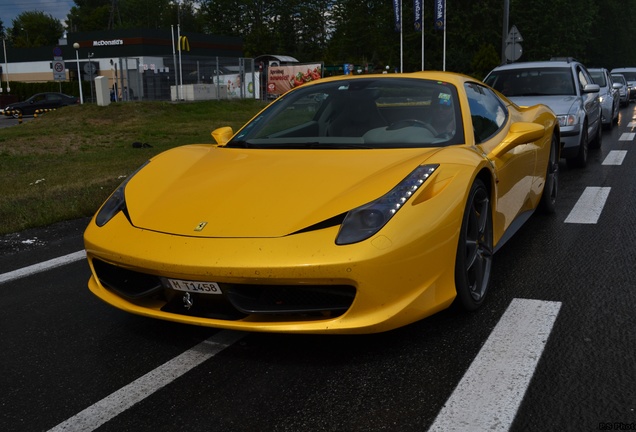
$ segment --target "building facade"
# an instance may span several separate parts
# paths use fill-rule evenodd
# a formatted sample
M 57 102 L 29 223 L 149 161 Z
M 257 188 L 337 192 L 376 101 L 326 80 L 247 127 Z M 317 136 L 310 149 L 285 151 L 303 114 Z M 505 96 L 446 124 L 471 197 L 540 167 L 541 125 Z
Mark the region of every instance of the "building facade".
M 92 81 L 99 76 L 106 77 L 115 99 L 134 100 L 142 99 L 155 100 L 174 99 L 174 90 L 185 85 L 200 84 L 219 85 L 227 80 L 220 77 L 230 74 L 254 74 L 254 60 L 243 58 L 243 42 L 241 38 L 188 33 L 180 34 L 177 27 L 168 30 L 156 30 L 136 29 L 70 33 L 54 47 L 26 48 L 21 49 L 6 47 L 6 57 L 2 65 L 2 82 L 17 81 L 22 82 L 77 81 L 79 76 L 82 81 Z

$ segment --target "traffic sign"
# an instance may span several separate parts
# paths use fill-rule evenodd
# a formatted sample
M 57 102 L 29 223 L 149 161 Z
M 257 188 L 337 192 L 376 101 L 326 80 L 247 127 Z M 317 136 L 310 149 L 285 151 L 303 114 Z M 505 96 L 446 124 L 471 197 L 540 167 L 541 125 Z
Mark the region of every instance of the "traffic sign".
M 66 80 L 65 65 L 63 61 L 64 60 L 54 60 L 52 64 L 53 72 L 55 81 L 62 81 Z
M 506 59 L 510 61 L 516 61 L 521 57 L 523 50 L 522 51 L 522 46 L 519 44 L 507 44 L 505 50 Z
M 514 24 L 508 34 L 506 41 L 507 44 L 510 44 L 523 42 L 523 38 L 518 30 Z

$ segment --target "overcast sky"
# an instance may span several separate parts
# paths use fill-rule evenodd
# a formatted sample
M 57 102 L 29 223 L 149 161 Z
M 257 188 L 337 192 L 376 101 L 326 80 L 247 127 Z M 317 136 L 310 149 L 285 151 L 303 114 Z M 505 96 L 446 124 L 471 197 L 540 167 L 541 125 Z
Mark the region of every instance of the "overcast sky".
M 0 19 L 6 29 L 12 26 L 12 20 L 22 13 L 29 11 L 40 11 L 52 16 L 62 21 L 63 25 L 71 7 L 75 5 L 74 0 L 0 0 Z

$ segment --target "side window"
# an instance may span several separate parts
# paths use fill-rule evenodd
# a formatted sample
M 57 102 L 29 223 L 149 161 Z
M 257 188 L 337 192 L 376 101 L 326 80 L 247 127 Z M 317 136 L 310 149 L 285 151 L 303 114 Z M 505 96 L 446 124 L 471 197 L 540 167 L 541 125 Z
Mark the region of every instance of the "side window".
M 587 84 L 588 84 L 592 83 L 591 79 L 589 79 L 587 75 L 582 69 L 578 68 L 577 69 L 578 73 L 578 77 L 580 84 L 582 90 Z
M 505 123 L 508 116 L 508 111 L 499 98 L 488 88 L 476 83 L 465 83 L 465 88 L 469 103 L 470 111 L 476 143 L 480 143 L 485 141 L 498 132 Z

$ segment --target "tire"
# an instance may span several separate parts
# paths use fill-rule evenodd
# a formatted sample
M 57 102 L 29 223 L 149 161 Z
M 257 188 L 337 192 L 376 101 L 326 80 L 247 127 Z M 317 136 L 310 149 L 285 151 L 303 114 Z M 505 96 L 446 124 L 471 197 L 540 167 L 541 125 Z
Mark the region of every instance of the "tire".
M 593 149 L 597 149 L 601 148 L 602 142 L 602 135 L 603 133 L 600 121 L 599 119 L 599 124 L 597 129 L 597 133 L 595 137 L 591 142 L 589 148 Z
M 566 159 L 568 166 L 574 168 L 585 168 L 587 164 L 588 152 L 588 142 L 587 125 L 584 125 L 582 129 L 582 134 L 579 146 L 579 150 L 577 155 L 575 157 Z
M 12 115 L 13 118 L 15 119 L 19 119 L 22 115 L 22 111 L 19 109 L 14 109 Z
M 487 188 L 480 179 L 476 179 L 470 190 L 464 212 L 456 256 L 455 275 L 455 281 L 457 293 L 457 301 L 462 308 L 470 311 L 475 310 L 481 306 L 487 293 L 490 278 L 493 254 L 492 213 L 489 194 Z
M 558 154 L 559 142 L 556 135 L 553 135 L 550 148 L 550 153 L 546 171 L 546 175 L 544 187 L 539 205 L 539 207 L 542 212 L 550 214 L 555 213 L 556 209 L 556 202 L 558 194 L 559 170 L 559 161 Z

